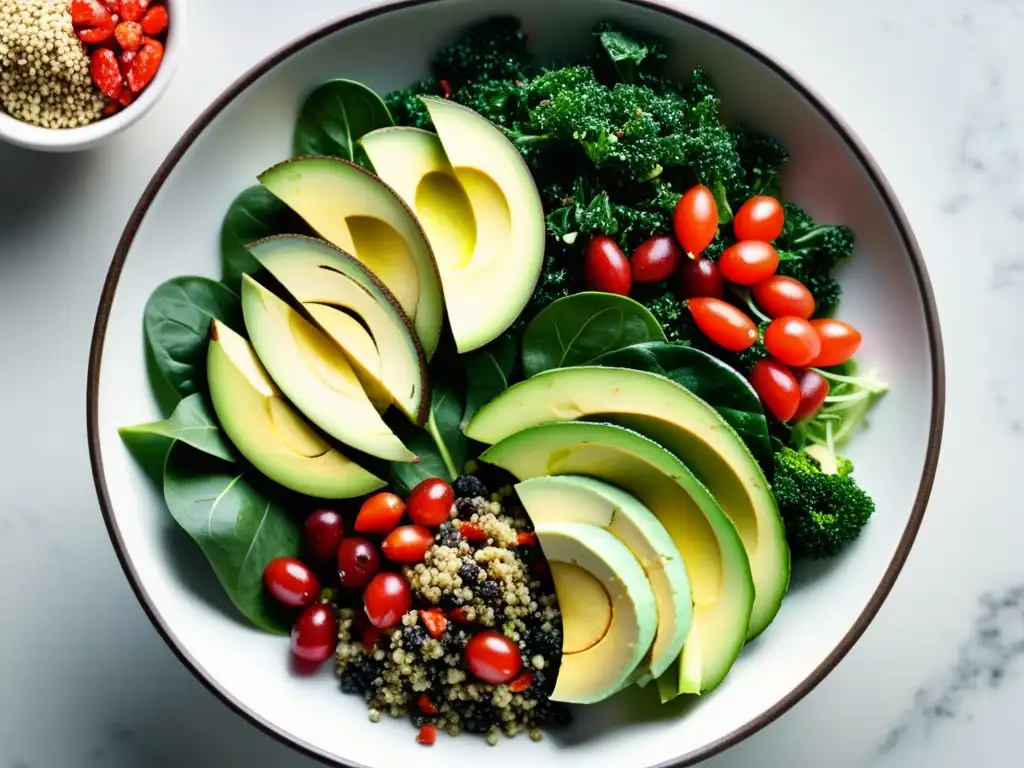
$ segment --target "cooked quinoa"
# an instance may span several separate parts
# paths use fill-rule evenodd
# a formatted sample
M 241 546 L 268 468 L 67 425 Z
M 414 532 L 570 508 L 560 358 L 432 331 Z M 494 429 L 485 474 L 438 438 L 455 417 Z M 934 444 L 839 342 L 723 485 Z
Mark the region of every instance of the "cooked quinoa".
M 46 128 L 73 128 L 94 122 L 101 118 L 106 99 L 91 80 L 89 59 L 82 44 L 75 35 L 68 0 L 0 0 L 0 106 L 14 118 Z
M 480 479 L 463 477 L 454 485 L 458 497 L 450 520 L 441 526 L 423 563 L 403 569 L 420 606 L 407 612 L 397 627 L 380 634 L 370 649 L 363 615 L 351 609 L 341 609 L 336 659 L 342 690 L 365 696 L 370 722 L 378 722 L 382 714 L 410 718 L 416 726 L 431 724 L 453 736 L 464 730 L 485 735 L 489 744 L 497 744 L 502 733 L 510 737 L 524 731 L 535 741 L 542 737 L 541 727 L 564 725 L 570 720 L 567 708 L 548 699 L 560 662 L 562 638 L 561 620 L 554 591 L 544 573 L 537 545 L 518 546 L 519 534 L 530 529 L 525 513 L 515 507 L 510 487 L 489 496 Z M 507 684 L 492 685 L 476 680 L 466 667 L 462 653 L 473 633 L 486 627 L 499 631 L 519 646 L 529 683 L 525 690 L 513 692 Z M 449 617 L 443 634 L 435 639 L 427 632 L 419 611 L 437 606 Z M 487 537 L 471 543 L 459 530 L 466 523 Z

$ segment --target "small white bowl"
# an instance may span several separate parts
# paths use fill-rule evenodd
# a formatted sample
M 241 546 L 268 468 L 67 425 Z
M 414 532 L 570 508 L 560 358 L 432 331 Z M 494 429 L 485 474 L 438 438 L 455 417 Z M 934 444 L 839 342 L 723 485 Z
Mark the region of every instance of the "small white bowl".
M 168 9 L 170 20 L 165 47 L 165 55 L 157 74 L 135 102 L 114 115 L 85 126 L 69 129 L 49 129 L 30 124 L 14 118 L 0 108 L 0 140 L 29 149 L 47 152 L 74 152 L 89 149 L 124 130 L 133 124 L 155 104 L 165 91 L 177 68 L 185 38 L 187 15 L 187 0 L 160 0 Z

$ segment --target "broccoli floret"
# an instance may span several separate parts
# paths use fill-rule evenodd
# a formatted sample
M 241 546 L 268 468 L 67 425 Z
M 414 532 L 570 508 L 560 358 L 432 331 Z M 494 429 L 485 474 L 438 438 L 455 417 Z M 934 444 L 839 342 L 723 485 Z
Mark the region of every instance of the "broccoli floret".
M 407 88 L 393 91 L 384 96 L 384 101 L 397 125 L 408 126 L 426 129 L 430 128 L 432 123 L 423 101 L 419 97 L 423 95 L 442 95 L 437 82 L 431 78 L 416 82 Z
M 461 88 L 469 83 L 491 80 L 523 80 L 530 76 L 533 65 L 533 57 L 528 51 L 526 38 L 521 29 L 519 20 L 511 16 L 495 16 L 468 27 L 453 44 L 441 49 L 433 59 L 433 71 L 435 79 L 446 81 L 453 90 Z
M 815 316 L 829 316 L 835 312 L 841 297 L 841 287 L 831 275 L 833 268 L 853 255 L 854 235 L 851 228 L 841 225 L 824 225 L 816 223 L 809 214 L 797 205 L 786 203 L 784 207 L 786 220 L 783 230 L 776 242 L 779 253 L 778 273 L 799 280 L 811 291 L 816 303 Z
M 741 124 L 734 134 L 744 176 L 743 180 L 749 196 L 766 195 L 781 198 L 781 170 L 788 158 L 788 153 L 784 146 L 776 139 L 759 132 L 745 124 Z
M 821 558 L 833 556 L 858 537 L 862 529 L 874 512 L 875 504 L 869 495 L 859 487 L 852 476 L 853 466 L 848 459 L 836 458 L 836 473 L 828 474 L 822 471 L 822 464 L 806 452 L 784 447 L 774 455 L 773 490 L 785 528 L 786 535 L 793 557 Z

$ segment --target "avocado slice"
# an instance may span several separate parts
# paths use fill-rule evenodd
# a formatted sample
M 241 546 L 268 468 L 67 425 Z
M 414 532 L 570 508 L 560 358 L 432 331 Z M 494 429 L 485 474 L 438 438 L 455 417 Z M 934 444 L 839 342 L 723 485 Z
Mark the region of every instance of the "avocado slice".
M 330 436 L 369 455 L 392 461 L 411 462 L 417 459 L 386 424 L 373 406 L 344 354 L 333 342 L 281 299 L 247 275 L 243 275 L 241 293 L 244 322 L 258 357 L 278 387 L 302 414 Z
M 630 492 L 658 518 L 673 539 L 686 565 L 694 601 L 693 621 L 677 669 L 671 668 L 658 681 L 663 701 L 682 693 L 702 693 L 714 689 L 725 677 L 744 644 L 755 593 L 749 564 L 738 534 L 713 497 L 682 462 L 652 440 L 623 427 L 610 424 L 572 421 L 535 426 L 516 432 L 487 449 L 479 459 L 504 469 L 520 480 L 550 475 L 583 475 L 603 480 Z
M 364 387 L 384 390 L 399 409 L 420 427 L 425 423 L 429 410 L 429 388 L 425 356 L 409 320 L 393 295 L 366 267 L 349 255 L 321 240 L 303 236 L 286 235 L 264 239 L 246 248 L 297 302 L 301 303 L 320 329 L 345 351 Z M 358 316 L 365 325 L 365 329 L 343 312 L 339 308 Z
M 657 632 L 648 658 L 638 669 L 638 680 L 642 685 L 663 674 L 679 656 L 691 626 L 693 607 L 691 589 L 682 556 L 664 526 L 637 498 L 610 484 L 588 477 L 566 475 L 531 478 L 515 485 L 519 500 L 535 525 L 557 522 L 583 523 L 607 530 L 625 544 L 641 564 L 655 596 L 658 616 Z
M 584 704 L 593 703 L 606 699 L 624 687 L 646 655 L 654 639 L 657 623 L 657 607 L 653 591 L 638 560 L 624 544 L 605 529 L 584 523 L 549 522 L 535 526 L 539 544 L 549 564 L 562 615 L 563 645 L 559 672 L 550 698 L 555 701 Z
M 639 370 L 592 366 L 548 370 L 512 387 L 478 411 L 465 431 L 471 439 L 490 444 L 532 425 L 555 421 L 595 419 L 617 423 L 647 436 L 681 459 L 709 490 L 736 527 L 746 549 L 757 592 L 746 639 L 756 637 L 775 618 L 788 588 L 790 573 L 790 553 L 777 505 L 764 473 L 742 440 L 717 412 L 685 388 L 661 376 Z
M 207 358 L 207 375 L 212 405 L 223 430 L 238 450 L 256 469 L 285 488 L 317 498 L 330 499 L 352 498 L 364 495 L 385 486 L 386 482 L 354 463 L 328 444 L 316 431 L 284 398 L 259 361 L 251 345 L 241 336 L 214 318 Z
M 327 241 L 359 260 L 388 287 L 412 322 L 428 360 L 432 357 L 439 340 L 444 317 L 444 306 L 440 280 L 431 250 L 422 230 L 410 210 L 394 192 L 376 176 L 355 164 L 340 158 L 309 156 L 284 161 L 262 173 L 258 180 Z
M 449 321 L 460 354 L 482 347 L 500 335 L 518 318 L 533 292 L 541 272 L 546 243 L 543 206 L 535 182 L 521 156 L 499 128 L 475 111 L 449 100 L 423 97 L 437 133 L 402 127 L 378 129 L 363 136 L 360 142 L 378 175 L 398 193 L 413 210 L 428 236 L 440 270 Z

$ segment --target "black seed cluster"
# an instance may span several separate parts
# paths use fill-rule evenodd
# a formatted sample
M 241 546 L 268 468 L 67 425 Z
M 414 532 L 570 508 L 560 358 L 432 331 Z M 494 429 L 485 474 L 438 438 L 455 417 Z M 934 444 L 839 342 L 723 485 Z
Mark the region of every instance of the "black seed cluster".
M 463 474 L 459 476 L 453 485 L 453 488 L 457 499 L 480 497 L 486 498 L 490 495 L 487 486 L 479 478 L 474 475 Z

